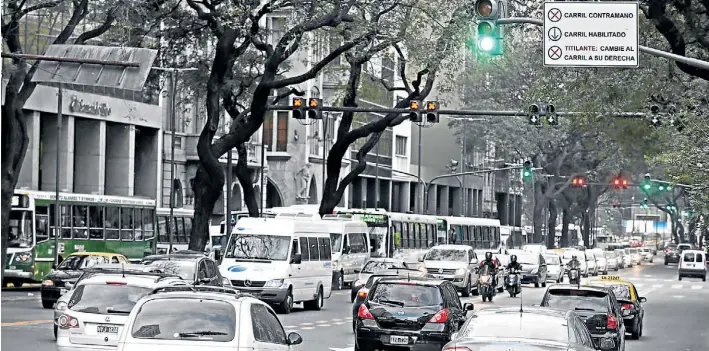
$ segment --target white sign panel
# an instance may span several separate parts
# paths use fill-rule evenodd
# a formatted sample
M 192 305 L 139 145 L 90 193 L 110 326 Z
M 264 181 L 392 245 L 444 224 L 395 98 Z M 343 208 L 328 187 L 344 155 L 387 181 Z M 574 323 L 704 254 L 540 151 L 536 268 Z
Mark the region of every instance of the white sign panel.
M 637 2 L 544 2 L 544 65 L 554 67 L 638 67 L 639 25 L 638 12 L 639 8 Z

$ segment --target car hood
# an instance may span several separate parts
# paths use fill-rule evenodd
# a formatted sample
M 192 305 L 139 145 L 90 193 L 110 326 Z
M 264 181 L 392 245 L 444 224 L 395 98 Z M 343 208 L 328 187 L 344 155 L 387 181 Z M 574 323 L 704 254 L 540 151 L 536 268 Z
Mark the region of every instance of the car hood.
M 537 264 L 527 264 L 523 263 L 522 266 L 522 271 L 531 271 L 535 269 L 539 269 L 539 265 Z
M 83 271 L 77 270 L 53 270 L 43 279 L 48 280 L 59 281 L 72 282 L 77 280 L 81 275 Z
M 465 268 L 469 265 L 465 262 L 453 261 L 424 261 L 424 264 L 427 269 L 438 269 L 440 268 L 445 269 L 454 269 Z
M 446 347 L 450 347 L 454 345 L 467 347 L 472 351 L 507 351 L 511 350 L 538 351 L 567 350 L 569 345 L 566 343 L 543 340 L 533 340 L 522 338 L 482 337 L 476 337 L 472 338 L 458 339 L 447 344 Z
M 288 278 L 288 269 L 289 265 L 287 261 L 272 261 L 268 262 L 248 261 L 236 261 L 232 259 L 224 259 L 220 268 L 220 274 L 230 280 L 238 280 L 267 281 L 277 279 L 283 279 Z M 323 264 L 331 264 L 328 262 L 323 262 Z

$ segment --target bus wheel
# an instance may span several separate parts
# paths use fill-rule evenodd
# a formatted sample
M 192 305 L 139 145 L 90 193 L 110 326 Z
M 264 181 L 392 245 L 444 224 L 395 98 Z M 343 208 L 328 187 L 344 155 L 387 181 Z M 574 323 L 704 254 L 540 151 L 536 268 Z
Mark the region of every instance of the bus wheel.
M 344 289 L 344 284 L 345 286 L 344 279 L 344 273 L 341 271 L 338 278 L 337 277 L 336 290 L 340 290 Z

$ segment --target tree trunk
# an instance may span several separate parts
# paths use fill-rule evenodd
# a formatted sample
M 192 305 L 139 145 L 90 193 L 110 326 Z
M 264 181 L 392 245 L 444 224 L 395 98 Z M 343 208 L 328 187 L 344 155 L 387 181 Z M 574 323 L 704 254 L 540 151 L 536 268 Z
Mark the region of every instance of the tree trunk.
M 532 242 L 536 244 L 542 242 L 542 222 L 544 219 L 543 217 L 544 201 L 542 201 L 543 195 L 543 190 L 542 188 L 543 184 L 539 182 L 535 182 L 534 187 L 534 192 L 533 221 L 533 238 Z
M 219 179 L 213 179 L 205 169 L 200 165 L 196 174 L 193 190 L 195 195 L 194 212 L 194 217 L 192 225 L 192 231 L 190 235 L 189 250 L 200 251 L 205 250 L 209 235 L 209 227 L 214 208 L 216 203 L 222 195 L 222 190 L 224 183 L 224 176 Z
M 9 236 L 9 220 L 12 198 L 18 179 L 29 141 L 21 107 L 22 103 L 19 108 L 15 108 L 17 101 L 17 95 L 8 92 L 6 95 L 5 103 L 2 107 L 2 124 L 1 129 L 2 141 L 1 150 L 2 171 L 1 182 L 2 186 L 0 199 L 1 213 L 1 229 L 2 233 L 1 246 L 2 267 L 0 271 L 0 282 L 4 277 L 5 261 Z M 7 90 L 17 89 L 8 83 Z
M 590 218 L 590 208 L 588 211 L 584 211 L 582 214 L 582 237 L 584 242 L 584 246 L 587 248 L 591 248 L 590 237 L 590 225 L 591 227 Z
M 259 203 L 256 197 L 253 184 L 253 177 L 254 171 L 249 169 L 247 165 L 248 157 L 247 149 L 243 143 L 237 146 L 238 156 L 238 160 L 235 169 L 237 178 L 242 188 L 243 197 L 249 213 L 249 217 L 259 217 L 260 212 L 259 209 Z M 264 194 L 265 189 L 261 189 L 261 194 Z
M 554 199 L 550 199 L 548 202 L 548 213 L 549 215 L 547 221 L 547 236 L 546 245 L 548 249 L 554 248 L 555 244 L 555 239 L 557 215 L 557 210 Z
M 569 225 L 571 221 L 572 217 L 570 211 L 567 209 L 562 209 L 562 221 L 561 236 L 559 244 L 560 248 L 568 247 L 569 243 Z

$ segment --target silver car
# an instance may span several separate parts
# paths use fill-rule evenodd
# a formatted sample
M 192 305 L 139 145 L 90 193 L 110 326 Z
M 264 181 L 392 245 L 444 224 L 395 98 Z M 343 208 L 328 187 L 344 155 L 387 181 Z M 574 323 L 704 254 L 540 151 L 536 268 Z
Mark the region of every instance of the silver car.
M 607 266 L 608 270 L 618 271 L 620 267 L 620 266 L 617 253 L 613 251 L 607 251 L 603 253 L 605 257 L 607 262 Z
M 431 274 L 440 279 L 451 281 L 462 294 L 462 296 L 468 297 L 474 289 L 477 296 L 477 286 L 476 284 L 478 277 L 476 270 L 479 261 L 472 247 L 465 245 L 439 245 L 431 248 L 421 259 L 423 266 L 420 270 Z

